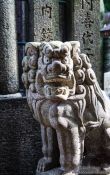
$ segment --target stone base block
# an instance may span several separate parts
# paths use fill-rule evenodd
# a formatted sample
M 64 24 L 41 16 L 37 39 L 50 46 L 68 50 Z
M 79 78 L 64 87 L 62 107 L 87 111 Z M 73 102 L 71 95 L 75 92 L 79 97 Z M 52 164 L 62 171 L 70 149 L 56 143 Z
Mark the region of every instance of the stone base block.
M 77 173 L 72 172 L 66 173 L 62 170 L 59 168 L 55 168 L 48 171 L 44 172 L 36 172 L 36 175 L 77 175 Z
M 36 172 L 36 175 L 110 175 L 110 170 L 108 171 L 101 170 L 101 168 L 100 167 L 88 166 L 82 166 L 79 171 L 79 173 L 73 173 L 75 172 L 71 173 L 73 172 L 68 173 L 64 173 L 64 170 L 63 172 L 60 168 L 56 168 L 45 172 Z
M 48 171 L 44 172 L 36 172 L 36 175 L 62 175 L 63 173 L 63 171 L 59 168 L 55 168 Z

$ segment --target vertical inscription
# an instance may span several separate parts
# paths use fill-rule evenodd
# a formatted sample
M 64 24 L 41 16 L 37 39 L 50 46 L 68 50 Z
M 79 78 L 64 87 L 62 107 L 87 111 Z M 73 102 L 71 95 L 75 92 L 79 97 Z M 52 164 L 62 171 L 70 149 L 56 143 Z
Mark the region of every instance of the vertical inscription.
M 47 41 L 47 42 L 51 40 L 58 40 L 60 35 L 59 34 L 59 1 L 57 0 L 33 0 L 33 9 L 31 12 L 32 14 L 32 16 L 34 16 L 34 20 L 31 21 L 31 14 L 30 17 L 30 23 L 33 23 L 34 28 L 34 32 L 32 27 L 32 29 L 31 29 L 33 33 L 34 40 L 36 41 L 36 40 L 40 42 L 41 41 Z M 34 9 L 34 15 L 33 15 L 33 11 Z
M 42 26 L 41 33 L 41 39 L 39 40 L 44 41 L 48 41 L 53 40 L 53 35 L 52 28 L 51 24 L 52 26 L 51 22 L 52 18 L 52 9 L 51 5 L 45 4 L 41 7 L 41 13 L 44 18 L 42 20 L 44 21 L 45 25 L 46 26 Z
M 102 72 L 101 74 L 102 61 L 100 53 L 100 14 L 100 1 L 98 0 L 74 0 L 74 1 L 72 0 L 72 4 L 71 2 L 72 8 L 72 18 L 71 23 L 73 24 L 69 27 L 72 27 L 72 31 L 69 36 L 70 38 L 68 39 L 71 39 L 71 35 L 72 35 L 72 39 L 79 40 L 81 44 L 81 48 L 83 53 L 87 54 L 91 61 L 94 66 L 93 67 L 94 71 L 95 71 L 97 76 L 100 83 L 101 85 L 102 81 Z
M 82 22 L 81 22 L 83 25 L 85 30 L 84 31 L 82 34 L 82 40 L 84 48 L 85 51 L 88 56 L 93 57 L 94 55 L 93 47 L 94 43 L 93 36 L 94 38 L 94 34 L 92 29 L 93 29 L 94 22 L 92 12 L 93 14 L 92 10 L 93 12 L 93 0 L 82 0 L 82 4 L 81 5 L 84 12 L 84 16 Z

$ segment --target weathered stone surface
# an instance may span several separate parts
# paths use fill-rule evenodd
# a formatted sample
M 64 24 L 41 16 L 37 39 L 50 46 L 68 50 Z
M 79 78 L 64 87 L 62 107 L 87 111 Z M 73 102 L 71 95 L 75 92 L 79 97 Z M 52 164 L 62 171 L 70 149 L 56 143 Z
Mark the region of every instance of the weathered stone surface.
M 22 61 L 23 69 L 22 79 L 26 89 L 26 93 L 28 104 L 32 113 L 34 118 L 39 122 L 41 126 L 42 146 L 43 157 L 38 161 L 37 168 L 36 172 L 39 174 L 39 172 L 44 172 L 40 174 L 47 175 L 53 174 L 56 175 L 60 174 L 65 175 L 77 175 L 80 171 L 81 163 L 83 162 L 87 163 L 87 166 L 96 166 L 95 171 L 100 171 L 101 169 L 107 172 L 110 170 L 110 115 L 109 117 L 110 109 L 110 101 L 101 89 L 99 85 L 95 74 L 92 67 L 89 57 L 85 54 L 81 54 L 80 49 L 80 43 L 77 41 L 62 42 L 60 41 L 51 41 L 49 42 L 35 42 L 27 43 L 25 48 L 26 54 Z M 60 167 L 61 171 L 52 168 Z M 84 148 L 86 148 L 86 152 L 84 152 Z
M 109 175 L 109 173 L 104 172 L 106 171 L 101 170 L 101 168 L 100 167 L 90 166 L 82 166 L 79 172 L 79 175 L 97 175 L 95 174 L 99 175 L 103 174 L 104 175 Z M 61 169 L 57 168 L 55 169 L 54 169 L 44 172 L 40 172 L 38 173 L 37 171 L 36 175 L 61 175 L 63 171 Z M 74 173 L 65 173 L 67 174 L 62 174 L 65 175 L 74 175 Z
M 44 172 L 36 172 L 36 175 L 61 175 L 63 171 L 59 168 L 57 168 Z
M 15 5 L 13 0 L 1 0 L 0 2 L 0 6 L 2 6 L 2 8 L 0 8 L 0 94 L 16 93 L 18 90 L 18 84 L 19 86 L 18 79 L 18 74 L 17 59 L 16 50 L 17 52 L 16 44 L 16 40 L 15 27 L 16 29 L 15 20 Z
M 1 97 L 0 100 L 0 175 L 34 175 L 36 170 L 36 164 L 38 161 L 42 156 L 41 149 L 40 128 L 38 123 L 34 120 L 30 111 L 27 104 L 26 98 L 15 98 L 17 99 L 11 97 L 7 99 L 5 99 Z
M 93 68 L 97 76 L 99 83 L 102 84 L 101 79 L 102 81 L 102 60 L 100 54 L 100 0 L 73 0 L 75 1 L 71 1 L 71 5 L 72 15 L 71 21 L 72 25 L 71 26 L 71 30 L 69 38 L 71 41 L 71 39 L 80 41 L 81 45 L 81 49 L 83 53 L 86 53 L 89 57 L 93 66 Z
M 44 41 L 57 40 L 61 39 L 59 37 L 59 0 L 38 0 L 40 1 L 36 0 L 31 1 L 32 0 L 28 1 L 30 2 L 31 11 L 30 12 L 30 31 L 32 36 L 33 34 L 33 40 L 31 37 L 31 41 Z

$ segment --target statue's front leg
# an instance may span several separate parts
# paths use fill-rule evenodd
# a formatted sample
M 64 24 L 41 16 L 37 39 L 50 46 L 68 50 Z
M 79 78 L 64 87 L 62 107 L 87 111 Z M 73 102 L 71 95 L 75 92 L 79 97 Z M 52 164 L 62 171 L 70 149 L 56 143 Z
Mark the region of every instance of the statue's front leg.
M 67 172 L 72 172 L 73 174 L 77 174 L 79 170 L 79 168 L 81 161 L 81 144 L 79 134 L 78 127 L 76 126 L 72 127 L 74 128 L 68 129 L 68 130 L 60 126 L 59 130 L 58 128 L 57 131 L 57 135 L 59 144 L 60 154 L 60 159 L 61 169 L 63 169 L 66 175 Z
M 105 156 L 105 162 L 102 166 L 102 168 L 105 172 L 109 174 L 110 172 L 110 118 L 108 117 L 106 117 L 103 122 L 102 124 L 103 134 L 103 149 L 104 155 L 102 156 Z
M 43 126 L 42 124 L 41 126 L 41 130 L 42 146 L 42 151 L 44 156 L 42 156 L 44 157 L 40 159 L 37 166 L 37 172 L 43 172 L 48 170 L 57 166 L 58 161 L 56 160 L 59 158 L 55 157 L 54 151 L 55 153 L 57 148 L 56 142 L 55 144 L 54 142 L 55 136 L 55 132 L 52 128 Z
M 59 105 L 53 105 L 51 108 L 50 113 L 50 117 L 51 125 L 56 129 L 58 142 L 60 153 L 60 164 L 61 168 L 64 172 L 65 175 L 68 173 L 77 174 L 81 163 L 82 151 L 84 149 L 80 148 L 82 147 L 83 140 L 81 140 L 78 123 L 76 118 L 74 115 L 73 109 L 72 109 L 71 105 L 67 104 L 68 105 L 63 104 Z
M 47 150 L 48 146 L 47 143 L 48 145 L 47 140 L 47 134 L 46 127 L 42 125 L 41 126 L 41 132 L 42 144 L 42 148 L 43 158 L 40 159 L 37 166 L 37 171 L 39 172 L 44 171 L 46 162 L 48 158 L 48 154 Z

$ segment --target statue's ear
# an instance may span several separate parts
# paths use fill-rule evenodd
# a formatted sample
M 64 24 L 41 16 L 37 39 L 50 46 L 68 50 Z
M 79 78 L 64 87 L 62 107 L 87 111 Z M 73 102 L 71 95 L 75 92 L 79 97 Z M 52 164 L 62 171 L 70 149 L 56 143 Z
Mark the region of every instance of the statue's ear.
M 39 50 L 40 42 L 28 42 L 25 46 L 25 52 L 27 56 L 30 56 L 38 54 Z
M 41 43 L 40 47 L 40 51 L 44 54 L 48 55 L 46 56 L 51 56 L 53 52 L 53 48 L 52 47 L 49 43 L 45 42 L 44 42 L 42 43 Z
M 30 64 L 34 67 L 35 66 L 36 68 L 37 64 L 38 63 L 36 63 L 39 56 L 39 49 L 40 43 L 38 42 L 30 42 L 26 44 L 25 47 L 25 52 L 26 56 L 23 58 L 22 63 L 23 70 L 24 72 L 28 72 L 31 67 L 30 68 Z
M 22 80 L 26 89 L 29 89 L 30 88 L 32 92 L 35 92 L 35 79 L 36 71 L 38 66 L 39 50 L 40 43 L 38 42 L 30 42 L 26 44 L 25 48 L 25 52 L 26 56 L 23 58 L 22 62 L 23 72 L 22 76 Z M 32 82 L 34 83 L 31 83 Z
M 43 42 L 41 43 L 39 49 L 40 47 L 40 51 L 43 51 L 44 47 L 46 46 L 47 42 Z
M 72 47 L 70 42 L 64 42 L 61 46 L 61 52 L 64 54 L 68 53 L 70 51 L 71 53 Z
M 79 56 L 80 52 L 80 42 L 78 41 L 70 41 L 70 43 L 72 47 L 72 52 L 71 50 L 72 58 L 78 54 Z

